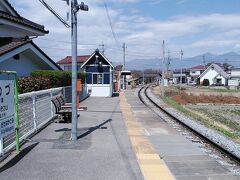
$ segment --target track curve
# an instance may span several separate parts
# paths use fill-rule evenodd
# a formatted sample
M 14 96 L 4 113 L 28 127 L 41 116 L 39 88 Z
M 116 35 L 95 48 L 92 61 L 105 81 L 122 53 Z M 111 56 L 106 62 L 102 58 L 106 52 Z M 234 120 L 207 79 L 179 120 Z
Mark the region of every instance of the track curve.
M 151 99 L 147 93 L 147 88 L 148 90 L 149 86 L 144 86 L 143 88 L 142 86 L 138 92 L 138 96 L 141 102 L 150 108 L 143 99 L 141 92 L 144 91 L 144 95 L 152 104 L 169 117 L 175 121 L 180 124 L 187 129 L 200 138 L 212 146 L 225 155 L 235 162 L 240 165 L 240 157 L 232 152 L 231 152 L 227 149 L 221 146 L 221 145 L 209 138 L 204 135 L 191 127 L 187 124 L 183 122 L 173 115 L 167 111 L 162 107 L 155 102 L 155 101 Z

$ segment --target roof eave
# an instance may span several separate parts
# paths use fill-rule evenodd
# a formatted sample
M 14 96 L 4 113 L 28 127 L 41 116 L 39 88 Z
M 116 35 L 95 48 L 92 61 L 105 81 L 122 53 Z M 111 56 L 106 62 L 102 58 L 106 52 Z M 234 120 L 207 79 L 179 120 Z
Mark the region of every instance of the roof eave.
M 62 68 L 55 62 L 43 51 L 32 41 L 30 43 L 41 53 L 54 65 L 60 70 L 62 70 Z
M 36 24 L 37 23 L 31 22 L 34 23 L 33 25 L 25 24 L 27 23 L 22 22 L 19 20 L 21 22 L 17 22 L 17 21 L 10 18 L 9 18 L 2 16 L 0 18 L 0 22 L 4 24 L 5 25 L 16 27 L 22 29 L 27 28 L 32 30 L 33 31 L 38 32 L 39 35 L 44 35 L 49 33 L 49 30 L 45 30 L 44 27 L 44 26 Z M 35 24 L 39 26 L 40 27 L 34 27 L 34 25 Z M 32 21 L 28 21 L 30 22 Z
M 7 0 L 3 0 L 2 2 L 9 11 L 13 14 L 19 17 L 21 16 L 18 14 L 18 13 L 13 7 Z

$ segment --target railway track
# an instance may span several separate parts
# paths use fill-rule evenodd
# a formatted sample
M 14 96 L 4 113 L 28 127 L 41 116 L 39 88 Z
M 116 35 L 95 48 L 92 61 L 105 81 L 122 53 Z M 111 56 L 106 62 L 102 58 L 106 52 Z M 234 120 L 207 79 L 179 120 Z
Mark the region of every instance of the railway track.
M 240 157 L 239 157 L 233 153 L 223 147 L 219 144 L 215 142 L 211 139 L 207 137 L 191 127 L 187 124 L 178 119 L 177 117 L 167 111 L 162 107 L 155 102 L 155 101 L 151 99 L 147 93 L 147 88 L 148 90 L 149 86 L 147 86 L 140 88 L 140 90 L 138 92 L 138 96 L 141 102 L 150 108 L 143 99 L 142 94 L 143 91 L 144 96 L 156 107 L 162 112 L 170 118 L 188 130 L 198 137 L 206 143 L 208 144 L 219 151 L 220 152 L 231 159 L 233 161 L 239 165 L 240 165 Z

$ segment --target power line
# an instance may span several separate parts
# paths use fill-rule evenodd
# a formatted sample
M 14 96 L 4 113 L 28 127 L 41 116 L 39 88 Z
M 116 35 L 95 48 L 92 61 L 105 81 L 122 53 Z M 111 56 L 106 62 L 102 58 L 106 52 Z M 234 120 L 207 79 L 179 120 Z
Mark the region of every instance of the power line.
M 104 5 L 108 20 L 111 30 L 113 37 L 117 46 L 121 46 L 119 45 L 119 41 L 117 40 L 116 33 L 115 33 L 111 19 L 108 8 L 106 1 L 107 0 L 104 0 Z
M 57 40 L 49 38 L 39 38 L 36 40 L 40 40 L 52 42 L 52 41 L 57 42 L 68 44 L 71 44 L 71 41 L 65 41 Z M 98 44 L 79 44 L 77 45 L 88 46 L 98 46 Z
M 66 25 L 67 28 L 71 27 L 57 12 L 49 5 L 43 0 L 39 0 L 39 2 L 43 4 L 49 11 L 51 11 L 54 16 L 58 19 L 59 19 L 59 21 L 63 23 L 65 27 Z

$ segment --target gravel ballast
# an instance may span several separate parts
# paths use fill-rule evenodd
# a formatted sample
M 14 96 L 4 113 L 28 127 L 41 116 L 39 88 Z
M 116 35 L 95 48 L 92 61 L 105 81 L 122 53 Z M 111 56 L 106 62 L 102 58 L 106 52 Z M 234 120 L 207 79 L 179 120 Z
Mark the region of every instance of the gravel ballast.
M 197 121 L 188 117 L 187 116 L 171 107 L 166 106 L 166 105 L 163 101 L 163 100 L 153 94 L 152 90 L 149 88 L 148 87 L 147 93 L 150 98 L 156 103 L 161 106 L 165 110 L 169 113 L 171 114 L 178 119 L 183 123 L 187 125 L 198 132 L 199 133 L 211 140 L 215 143 L 219 145 L 239 158 L 240 158 L 240 145 L 236 143 L 214 130 L 209 128 Z

